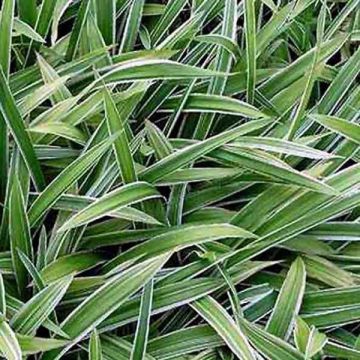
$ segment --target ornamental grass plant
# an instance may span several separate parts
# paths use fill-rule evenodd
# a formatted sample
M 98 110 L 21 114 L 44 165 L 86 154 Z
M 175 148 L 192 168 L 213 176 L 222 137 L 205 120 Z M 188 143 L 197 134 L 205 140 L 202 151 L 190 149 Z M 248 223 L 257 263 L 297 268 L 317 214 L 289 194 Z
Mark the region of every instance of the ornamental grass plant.
M 360 359 L 360 57 L 360 0 L 2 0 L 0 19 L 0 354 L 4 359 L 68 360 L 281 360 Z

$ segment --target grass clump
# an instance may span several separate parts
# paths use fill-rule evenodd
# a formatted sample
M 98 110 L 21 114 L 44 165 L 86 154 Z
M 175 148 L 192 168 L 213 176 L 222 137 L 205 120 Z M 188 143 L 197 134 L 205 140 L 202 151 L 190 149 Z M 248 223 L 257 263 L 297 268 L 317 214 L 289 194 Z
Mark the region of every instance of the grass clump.
M 232 360 L 360 359 L 359 321 L 360 317 L 359 247 L 360 233 L 360 167 L 359 163 L 360 57 L 360 10 L 358 1 L 312 0 L 2 0 L 0 22 L 0 346 L 1 356 L 12 360 L 31 359 Z

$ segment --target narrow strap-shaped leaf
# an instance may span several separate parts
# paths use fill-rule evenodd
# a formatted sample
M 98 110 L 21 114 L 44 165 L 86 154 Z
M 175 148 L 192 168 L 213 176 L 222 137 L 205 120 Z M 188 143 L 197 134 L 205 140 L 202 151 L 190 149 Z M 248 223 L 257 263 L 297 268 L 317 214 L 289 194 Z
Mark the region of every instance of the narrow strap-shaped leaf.
M 144 287 L 141 301 L 139 317 L 132 350 L 131 355 L 131 360 L 143 360 L 146 353 L 147 346 L 150 321 L 151 310 L 153 298 L 153 280 L 151 279 Z
M 359 192 L 354 194 L 350 194 L 346 197 L 340 199 L 309 214 L 303 218 L 301 218 L 287 225 L 265 235 L 256 243 L 246 248 L 240 249 L 229 257 L 236 256 L 236 262 L 240 262 L 248 260 L 260 254 L 274 246 L 276 244 L 280 244 L 285 241 L 292 238 L 300 233 L 305 231 L 323 222 L 347 212 L 360 204 L 360 196 Z M 346 273 L 345 271 L 336 266 L 332 262 L 332 266 Z
M 64 231 L 74 227 L 80 226 L 97 219 L 123 207 L 149 199 L 160 196 L 159 192 L 152 186 L 144 182 L 136 182 L 120 187 L 105 195 L 76 214 L 67 221 L 58 231 Z
M 223 21 L 221 31 L 221 35 L 225 36 L 234 41 L 236 37 L 237 8 L 237 2 L 234 0 L 227 0 L 225 4 Z M 195 138 L 201 140 L 206 138 L 214 120 L 214 114 L 205 114 L 200 116 L 195 132 L 193 136 Z M 219 71 L 229 72 L 232 62 L 232 56 L 223 48 L 219 46 L 216 59 L 216 70 Z M 213 94 L 222 95 L 225 89 L 227 78 L 225 77 L 214 77 L 210 83 L 208 93 Z
M 232 98 L 226 96 L 206 94 L 200 94 L 194 93 L 189 95 L 183 109 L 184 112 L 218 113 L 251 118 L 266 118 L 268 116 L 254 106 L 242 101 Z M 181 101 L 181 97 L 175 97 L 168 98 L 161 106 L 160 111 L 172 111 Z
M 6 306 L 5 293 L 5 289 L 4 284 L 3 277 L 0 273 L 0 311 L 2 315 L 6 314 Z
M 137 0 L 135 1 L 131 1 L 128 12 L 125 27 L 122 36 L 122 40 L 120 46 L 119 52 L 124 53 L 128 52 L 132 50 L 135 44 L 138 34 L 140 26 L 143 11 L 145 0 Z
M 251 148 L 263 150 L 273 152 L 302 157 L 306 157 L 316 159 L 329 159 L 335 157 L 332 154 L 324 152 L 296 142 L 293 142 L 275 138 L 265 137 L 250 137 L 244 136 L 232 143 L 228 145 L 231 146 L 246 148 Z
M 120 172 L 124 183 L 129 183 L 133 182 L 137 180 L 134 161 L 131 153 L 128 136 L 126 131 L 127 127 L 124 123 L 127 119 L 123 119 L 117 109 L 113 99 L 110 93 L 105 89 L 104 91 L 105 109 L 106 119 L 108 128 L 110 135 L 117 133 L 119 133 L 119 135 L 113 144 L 114 151 Z
M 72 311 L 62 323 L 62 329 L 70 336 L 73 341 L 61 351 L 49 352 L 46 357 L 46 360 L 53 359 L 57 359 L 71 347 L 99 325 L 105 319 L 118 308 L 125 301 L 142 286 L 151 279 L 154 275 L 163 265 L 168 260 L 168 254 L 155 258 L 132 267 L 125 271 L 112 277 L 102 286 L 88 297 Z
M 166 5 L 165 11 L 162 15 L 157 21 L 152 30 L 150 34 L 150 38 L 156 46 L 161 40 L 163 36 L 168 29 L 171 25 L 176 19 L 179 14 L 186 4 L 186 0 L 170 0 Z
M 95 253 L 83 252 L 74 253 L 60 257 L 42 269 L 40 274 L 44 282 L 49 284 L 62 278 L 69 275 L 78 273 L 92 268 L 98 264 L 103 262 L 104 258 L 99 254 Z
M 102 35 L 106 45 L 110 45 L 114 44 L 115 40 L 116 11 L 116 0 L 96 0 L 96 15 L 97 23 Z
M 50 28 L 51 21 L 56 4 L 57 0 L 43 0 L 39 9 L 34 30 L 43 38 L 45 38 Z M 31 41 L 27 54 L 26 59 L 26 63 L 32 60 L 33 50 L 38 48 L 38 44 Z M 35 9 L 31 11 L 36 11 L 36 1 L 33 5 L 32 0 L 30 0 L 29 3 L 30 6 L 35 5 Z
M 55 5 L 57 1 L 55 0 L 43 0 L 41 4 L 40 10 L 38 14 L 38 17 L 36 22 L 36 26 L 35 30 L 43 37 L 45 37 L 50 27 L 51 19 L 53 15 L 53 11 L 55 7 Z
M 10 76 L 9 75 L 10 69 L 11 47 L 12 34 L 14 18 L 15 4 L 15 0 L 4 0 L 2 3 L 1 13 L 0 20 L 0 41 L 1 45 L 0 50 L 0 65 L 6 77 Z
M 103 348 L 104 357 L 109 358 L 115 358 L 123 360 L 127 360 L 131 358 L 132 343 L 122 337 L 112 335 L 108 336 L 108 335 L 101 336 Z M 155 360 L 155 358 L 148 354 L 144 354 L 144 360 Z
M 349 121 L 332 116 L 320 115 L 315 114 L 310 117 L 320 124 L 333 131 L 337 133 L 358 144 L 360 144 L 360 125 L 353 123 L 349 122 Z
M 284 282 L 282 286 L 275 305 L 270 318 L 267 324 L 266 329 L 268 332 L 280 338 L 287 340 L 290 335 L 297 315 L 298 315 L 302 302 L 303 295 L 304 295 L 306 279 L 306 273 L 305 266 L 301 258 L 297 258 L 292 264 Z
M 47 236 L 46 229 L 43 225 L 40 232 L 38 241 L 39 241 L 37 252 L 36 263 L 36 267 L 40 272 L 46 265 L 46 260 L 47 240 Z
M 96 161 L 102 156 L 112 143 L 113 139 L 109 139 L 102 142 L 86 152 L 79 158 L 72 163 L 61 172 L 46 188 L 37 198 L 32 205 L 28 213 L 30 226 L 34 226 L 37 222 L 56 201 L 61 195 L 65 192 L 83 175 L 88 171 L 90 166 L 93 166 Z
M 50 98 L 53 98 L 58 91 L 63 87 L 68 77 L 63 78 L 58 78 L 49 82 L 38 88 L 30 94 L 23 98 L 18 104 L 18 109 L 22 117 L 28 116 L 32 110 L 36 109 L 42 103 Z
M 256 358 L 253 349 L 251 348 L 247 339 L 243 333 L 223 307 L 214 299 L 209 296 L 207 296 L 191 304 L 191 307 L 202 317 L 209 323 L 224 341 L 236 356 L 241 359 L 251 360 Z
M 35 134 L 50 134 L 55 136 L 73 141 L 76 143 L 83 145 L 86 143 L 86 135 L 82 131 L 75 127 L 71 125 L 59 122 L 58 123 L 54 123 L 42 124 L 28 128 L 28 132 Z
M 226 150 L 220 149 L 216 150 L 211 154 L 217 159 L 225 161 L 227 163 L 239 165 L 252 170 L 260 174 L 280 179 L 287 183 L 304 187 L 312 190 L 331 195 L 338 195 L 337 191 L 330 186 L 306 174 L 300 172 L 290 167 L 285 163 L 273 157 L 269 156 L 264 153 L 243 149 L 238 149 L 229 146 Z
M 209 34 L 205 35 L 200 35 L 195 38 L 196 41 L 202 42 L 206 43 L 219 45 L 226 49 L 232 55 L 235 60 L 239 59 L 241 55 L 239 47 L 237 43 L 236 43 L 231 39 L 223 35 L 217 34 Z
M 340 102 L 343 98 L 349 88 L 355 80 L 360 71 L 360 48 L 358 48 L 354 54 L 350 58 L 341 68 L 336 77 L 331 83 L 327 90 L 319 102 L 317 109 L 320 114 L 330 114 Z
M 104 272 L 110 271 L 118 265 L 132 259 L 153 257 L 161 254 L 165 252 L 179 250 L 187 247 L 225 238 L 253 238 L 257 236 L 241 228 L 227 224 L 214 224 L 212 225 L 188 226 L 179 227 L 181 228 L 169 231 L 163 234 L 156 236 L 151 239 L 136 246 L 114 258 L 104 266 Z
M 71 211 L 81 211 L 89 205 L 93 203 L 99 199 L 92 197 L 82 196 L 67 194 L 69 195 L 62 195 L 51 208 L 58 210 Z M 127 221 L 142 222 L 146 224 L 157 225 L 161 224 L 158 220 L 144 212 L 139 210 L 132 207 L 124 207 L 107 214 L 110 216 L 115 218 L 127 220 Z M 35 195 L 30 194 L 31 199 Z
M 66 346 L 68 342 L 67 340 L 61 340 L 50 338 L 45 338 L 29 336 L 18 334 L 16 336 L 18 341 L 23 355 L 31 355 L 52 350 L 58 348 Z
M 18 146 L 28 168 L 32 175 L 35 184 L 39 191 L 45 187 L 45 181 L 39 162 L 37 158 L 30 138 L 25 129 L 24 121 L 21 116 L 11 92 L 4 73 L 0 68 L 0 111 Z
M 202 278 L 192 279 L 194 265 L 199 266 L 199 262 L 197 262 L 190 267 L 183 269 L 172 274 L 174 276 L 169 276 L 157 281 L 158 284 L 154 291 L 153 314 L 166 310 L 190 303 L 207 295 L 217 290 L 227 290 L 226 282 L 221 277 L 211 278 Z M 116 328 L 125 324 L 132 322 L 137 316 L 139 312 L 140 298 L 127 301 L 126 309 L 119 309 L 103 323 L 102 328 L 107 330 Z M 253 263 L 251 262 L 238 268 L 238 273 L 233 280 L 238 284 L 256 273 L 269 266 L 274 265 L 272 262 L 267 262 Z M 208 263 L 206 263 L 202 268 L 208 268 Z
M 36 41 L 41 43 L 45 43 L 45 40 L 31 27 L 26 23 L 17 18 L 14 19 L 14 24 L 13 28 L 15 33 L 27 37 L 28 39 Z
M 45 84 L 48 84 L 53 82 L 56 81 L 61 78 L 53 67 L 47 62 L 45 60 L 41 55 L 37 54 L 37 62 L 39 65 L 42 76 L 43 79 Z M 64 83 L 64 85 L 61 85 L 59 90 L 52 96 L 54 103 L 57 103 L 65 100 L 72 97 L 71 93 L 67 88 Z
M 67 334 L 63 332 L 59 326 L 49 319 L 45 319 L 43 323 L 44 328 L 45 328 L 57 335 L 65 339 L 69 338 Z M 14 315 L 13 316 L 21 310 L 25 304 L 17 299 L 9 295 L 6 297 L 7 303 L 8 301 L 9 311 L 11 308 L 11 315 Z
M 72 280 L 72 276 L 68 276 L 46 287 L 37 294 L 26 303 L 20 309 L 11 320 L 11 324 L 15 331 L 25 335 L 32 335 L 37 329 L 52 312 L 58 304 L 66 292 Z
M 297 131 L 299 127 L 312 93 L 314 83 L 316 79 L 316 66 L 317 66 L 320 49 L 321 44 L 321 40 L 319 40 L 313 56 L 313 61 L 307 79 L 306 85 L 303 93 L 301 97 L 300 102 L 296 109 L 295 113 L 292 119 L 289 130 L 287 136 L 288 140 L 292 140 L 294 138 Z M 323 10 L 322 13 L 325 14 L 325 10 Z M 322 8 L 325 9 L 325 7 Z
M 17 1 L 18 5 L 18 9 L 20 17 L 21 20 L 33 27 L 35 24 L 37 16 L 36 0 L 19 0 Z
M 305 74 L 312 64 L 314 53 L 318 49 L 315 47 L 301 56 L 294 62 L 293 62 L 288 66 L 282 69 L 269 78 L 257 88 L 261 93 L 269 98 L 274 96 Z M 321 45 L 318 59 L 319 63 L 323 61 L 338 50 L 341 47 L 345 40 L 344 35 L 338 35 L 334 38 L 325 42 Z
M 246 52 L 247 74 L 247 101 L 252 104 L 254 100 L 255 89 L 256 79 L 256 23 L 255 4 L 255 0 L 244 0 L 245 16 Z
M 360 357 L 360 352 L 359 350 L 352 347 L 347 346 L 337 342 L 331 341 L 330 341 L 325 345 L 324 350 L 325 354 L 334 358 L 339 357 L 347 357 L 347 358 L 355 360 Z
M 7 181 L 6 196 L 4 202 L 4 207 L 2 215 L 2 220 L 0 230 L 0 236 L 2 240 L 1 245 L 2 249 L 8 250 L 10 248 L 9 233 L 10 232 L 9 225 L 9 206 L 12 187 L 16 178 L 17 178 L 26 195 L 27 191 L 24 186 L 23 188 L 24 168 L 26 167 L 19 151 L 16 145 L 13 150 L 11 160 L 8 171 L 10 175 L 7 177 Z
M 34 282 L 38 290 L 42 290 L 45 286 L 45 284 L 43 280 L 41 275 L 29 258 L 22 251 L 18 249 L 18 254 L 20 259 L 30 275 L 31 275 L 32 279 Z
M 269 120 L 258 120 L 238 127 L 220 134 L 198 143 L 177 151 L 171 154 L 140 173 L 139 177 L 147 181 L 152 182 L 156 181 L 169 174 L 180 167 L 187 165 L 222 145 L 235 139 L 238 137 L 256 129 L 259 129 L 269 124 Z
M 18 251 L 20 250 L 29 257 L 32 258 L 32 247 L 30 229 L 25 207 L 25 203 L 20 185 L 17 179 L 14 180 L 11 190 L 9 205 L 9 227 L 11 250 L 11 255 L 19 292 L 23 298 L 26 293 L 26 287 L 28 283 L 28 277 L 26 268 L 20 259 Z
M 58 0 L 54 9 L 53 16 L 51 32 L 51 43 L 54 45 L 58 37 L 58 31 L 59 25 L 61 18 L 67 9 L 70 5 L 72 1 L 73 0 Z
M 307 325 L 305 321 L 298 317 L 296 320 L 296 325 L 294 333 L 294 339 L 296 346 L 301 352 L 305 354 L 305 358 L 309 359 L 316 355 L 323 349 L 326 344 L 328 340 L 325 334 L 320 333 L 315 327 L 311 327 L 311 328 Z
M 84 27 L 91 2 L 90 0 L 82 0 L 80 4 L 80 6 L 71 34 L 68 47 L 66 53 L 66 57 L 67 61 L 71 61 L 74 57 L 79 43 L 81 34 Z
M 107 84 L 118 83 L 124 83 L 134 81 L 154 80 L 165 79 L 169 80 L 176 79 L 183 79 L 204 78 L 216 76 L 223 76 L 226 74 L 193 66 L 183 64 L 169 60 L 146 59 L 144 60 L 138 60 L 125 62 L 116 66 L 113 70 L 111 70 L 104 75 L 97 81 L 95 81 L 94 85 L 101 81 L 105 81 Z
M 349 0 L 338 15 L 334 21 L 332 21 L 326 31 L 325 35 L 327 39 L 331 38 L 334 34 L 336 31 L 356 7 L 358 4 L 356 0 Z
M 102 360 L 102 354 L 101 343 L 100 338 L 96 330 L 96 328 L 92 333 L 90 337 L 89 346 L 89 360 Z
M 6 359 L 11 360 L 22 360 L 22 354 L 20 346 L 18 341 L 13 331 L 3 318 L 0 322 L 0 352 Z
M 304 355 L 298 351 L 289 344 L 283 340 L 265 331 L 259 327 L 250 323 L 242 318 L 241 320 L 241 327 L 246 336 L 250 339 L 249 340 L 257 350 L 267 358 L 271 359 L 284 360 L 305 360 Z
M 155 154 L 158 160 L 160 160 L 171 154 L 173 150 L 172 146 L 171 145 L 168 140 L 159 128 L 155 125 L 149 121 L 146 121 L 146 129 L 150 144 L 153 148 L 155 152 Z

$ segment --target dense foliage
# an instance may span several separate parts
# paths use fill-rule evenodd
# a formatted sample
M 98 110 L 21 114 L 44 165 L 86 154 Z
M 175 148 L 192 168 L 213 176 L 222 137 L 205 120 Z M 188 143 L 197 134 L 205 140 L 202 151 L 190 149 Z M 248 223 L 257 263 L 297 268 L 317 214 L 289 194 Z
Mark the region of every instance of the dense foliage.
M 360 82 L 360 0 L 5 0 L 1 2 L 0 30 L 0 351 L 6 359 L 177 360 L 251 360 L 360 359 L 360 186 Z

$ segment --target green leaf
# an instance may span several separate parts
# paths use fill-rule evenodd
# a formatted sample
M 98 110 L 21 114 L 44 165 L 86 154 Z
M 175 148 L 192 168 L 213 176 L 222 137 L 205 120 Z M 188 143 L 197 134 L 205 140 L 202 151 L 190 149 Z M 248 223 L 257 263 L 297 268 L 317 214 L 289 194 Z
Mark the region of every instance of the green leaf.
M 224 74 L 209 70 L 195 67 L 168 60 L 145 59 L 143 60 L 136 60 L 117 65 L 105 74 L 97 81 L 105 81 L 106 84 L 113 84 L 126 83 L 135 81 L 156 80 L 164 79 L 169 80 L 183 79 L 204 78 L 216 76 L 223 76 Z
M 37 288 L 37 289 L 42 290 L 45 286 L 44 282 L 40 274 L 33 263 L 31 261 L 23 252 L 18 249 L 18 254 L 20 259 L 30 275 L 35 284 Z
M 32 246 L 30 230 L 22 190 L 17 179 L 14 179 L 11 191 L 9 205 L 9 229 L 11 248 L 11 254 L 13 266 L 16 276 L 16 280 L 19 292 L 23 298 L 25 294 L 28 281 L 27 271 L 19 256 L 19 250 L 29 257 L 32 258 Z
M 13 28 L 16 33 L 17 34 L 22 35 L 28 38 L 28 39 L 36 41 L 36 42 L 45 43 L 45 40 L 31 27 L 26 23 L 15 17 L 14 21 Z
M 337 191 L 326 184 L 314 178 L 307 174 L 302 173 L 292 168 L 285 163 L 274 157 L 270 156 L 258 151 L 243 149 L 238 149 L 230 146 L 226 149 L 221 149 L 217 150 L 211 154 L 217 159 L 224 161 L 227 164 L 241 166 L 251 170 L 259 174 L 272 177 L 272 178 L 280 180 L 290 184 L 304 187 L 316 191 L 327 194 L 338 195 Z
M 11 360 L 22 360 L 22 354 L 19 343 L 14 333 L 10 327 L 3 318 L 1 319 L 0 326 L 0 350 L 2 354 L 6 359 Z
M 305 359 L 310 359 L 322 350 L 327 342 L 327 336 L 321 333 L 313 327 L 309 328 L 305 321 L 298 317 L 296 320 L 296 324 L 294 334 L 294 338 L 296 346 L 301 352 L 305 354 Z
M 67 255 L 59 258 L 43 268 L 41 271 L 41 275 L 43 279 L 46 283 L 50 283 L 54 281 L 58 280 L 65 276 L 72 274 L 77 274 L 81 272 L 85 271 L 99 264 L 104 261 L 103 257 L 99 254 L 86 252 L 78 252 L 76 253 Z
M 30 133 L 49 134 L 64 138 L 75 142 L 84 145 L 86 142 L 86 136 L 78 129 L 74 126 L 62 123 L 47 123 L 49 124 L 44 124 L 31 127 L 28 130 Z
M 114 139 L 109 139 L 97 145 L 83 154 L 83 155 L 62 171 L 46 188 L 37 198 L 32 205 L 28 214 L 30 226 L 34 226 L 64 192 L 68 190 L 89 168 L 91 166 L 102 156 L 112 143 Z
M 155 154 L 158 160 L 160 160 L 171 154 L 173 150 L 172 146 L 171 145 L 168 140 L 158 127 L 150 122 L 151 121 L 146 121 L 146 129 L 150 144 L 153 148 L 155 152 Z
M 233 41 L 236 41 L 237 6 L 237 2 L 234 0 L 230 0 L 225 3 L 223 19 L 221 29 L 221 35 L 227 37 Z M 200 118 L 196 126 L 195 132 L 192 137 L 201 140 L 206 138 L 210 130 L 211 130 L 214 119 L 214 114 L 203 114 Z M 217 55 L 215 61 L 215 67 L 217 71 L 222 71 L 228 73 L 232 64 L 232 57 L 227 51 L 220 46 L 217 50 Z M 218 77 L 220 76 L 211 79 L 208 90 L 208 93 L 213 94 L 222 95 L 225 89 L 226 83 L 228 79 L 227 77 Z M 202 14 L 200 11 L 201 6 L 198 8 L 199 14 L 202 18 Z M 206 5 L 204 2 L 204 8 Z
M 135 44 L 138 34 L 139 30 L 145 1 L 143 0 L 139 0 L 135 1 L 132 1 L 127 14 L 126 22 L 122 36 L 122 40 L 120 46 L 119 52 L 124 53 L 128 52 L 132 50 Z
M 32 26 L 34 26 L 36 21 L 37 13 L 36 0 L 18 0 L 18 5 L 20 18 L 26 23 Z
M 282 286 L 272 313 L 266 327 L 266 331 L 280 338 L 287 340 L 291 334 L 295 319 L 299 312 L 302 303 L 302 299 L 304 294 L 306 281 L 306 273 L 305 266 L 301 258 L 297 258 L 292 264 L 284 282 Z
M 1 314 L 6 314 L 6 304 L 5 293 L 5 289 L 4 284 L 3 277 L 0 273 L 0 310 Z
M 51 352 L 47 358 L 58 358 L 77 342 L 85 336 L 112 313 L 130 296 L 148 281 L 163 265 L 168 260 L 168 255 L 164 255 L 139 264 L 130 268 L 126 271 L 112 277 L 103 285 L 70 313 L 61 325 L 62 329 L 71 337 L 72 341 L 70 345 L 66 347 L 60 352 Z
M 136 180 L 135 164 L 134 163 L 131 152 L 127 133 L 126 129 L 129 127 L 125 123 L 126 119 L 123 119 L 118 111 L 111 95 L 108 91 L 104 90 L 105 110 L 108 129 L 110 135 L 117 133 L 119 133 L 119 135 L 113 144 L 115 154 L 122 178 L 124 183 L 130 183 Z
M 69 211 L 79 211 L 84 209 L 91 204 L 93 204 L 98 198 L 83 196 L 67 194 L 60 197 L 52 207 L 54 209 Z M 147 224 L 158 225 L 161 223 L 153 217 L 137 209 L 130 207 L 124 207 L 110 213 L 109 216 L 120 219 L 137 222 L 142 222 Z M 34 194 L 30 194 L 30 198 L 37 196 Z
M 229 52 L 233 56 L 234 60 L 239 60 L 240 56 L 241 58 L 241 53 L 239 48 L 236 42 L 235 42 L 231 39 L 223 35 L 217 34 L 209 34 L 205 35 L 200 35 L 195 38 L 195 40 L 204 43 L 219 45 L 221 46 Z
M 308 275 L 309 276 L 314 278 L 329 285 L 334 287 L 349 286 L 354 285 L 354 280 L 350 272 L 345 271 L 347 270 L 342 269 L 334 263 L 323 258 L 318 256 L 312 256 L 306 255 L 304 259 Z
M 286 359 L 290 360 L 304 360 L 304 356 L 298 351 L 286 342 L 283 340 L 263 330 L 259 327 L 250 323 L 245 320 L 241 320 L 241 327 L 244 333 L 249 339 L 249 340 L 258 351 L 267 358 L 273 359 L 286 360 Z
M 95 220 L 108 214 L 114 211 L 122 208 L 142 201 L 160 196 L 156 189 L 150 185 L 144 182 L 137 182 L 119 187 L 91 204 L 69 219 L 58 231 L 60 232 L 65 231 L 78 226 L 86 224 L 91 221 Z
M 18 146 L 25 162 L 32 175 L 35 184 L 39 191 L 45 187 L 45 180 L 29 136 L 26 131 L 24 123 L 18 108 L 12 95 L 4 73 L 2 69 L 0 69 L 0 111 Z
M 192 162 L 230 141 L 234 140 L 240 136 L 254 130 L 259 129 L 269 124 L 269 120 L 258 120 L 235 128 L 198 143 L 177 151 L 164 158 L 150 167 L 146 169 L 139 174 L 140 178 L 149 182 L 154 182 L 171 173 L 175 170 Z
M 306 158 L 321 159 L 329 159 L 333 157 L 333 155 L 301 144 L 279 139 L 267 137 L 251 137 L 243 136 L 236 141 L 228 145 L 241 148 L 256 149 L 272 152 L 283 154 L 292 155 Z
M 223 307 L 214 299 L 208 296 L 201 299 L 191 304 L 192 308 L 207 322 L 212 326 L 237 357 L 243 359 L 255 359 L 255 354 L 249 344 L 247 339 L 243 333 Z
M 246 53 L 247 73 L 247 100 L 251 105 L 254 100 L 255 87 L 256 79 L 256 25 L 255 2 L 252 0 L 244 0 L 245 22 Z
M 68 47 L 66 53 L 66 59 L 67 61 L 71 61 L 75 56 L 79 43 L 82 32 L 86 21 L 91 2 L 90 0 L 83 0 L 80 4 L 80 6 L 71 34 Z
M 28 358 L 51 360 L 79 358 L 117 360 L 195 360 L 274 359 L 278 360 L 359 359 L 360 288 L 359 283 L 360 235 L 360 169 L 359 132 L 360 86 L 358 82 L 360 55 L 358 44 L 360 25 L 358 0 L 339 1 L 295 0 L 167 0 L 2 0 L 0 10 L 0 357 L 13 359 Z
M 59 81 L 63 77 L 60 77 L 56 71 L 50 64 L 46 62 L 44 58 L 37 53 L 37 62 L 39 65 L 41 73 L 44 83 L 50 85 L 54 83 Z M 72 97 L 70 92 L 65 85 L 60 83 L 59 86 L 59 90 L 55 89 L 55 91 L 52 97 L 53 102 L 56 103 L 60 102 Z M 66 81 L 67 77 L 65 77 L 63 81 Z
M 255 107 L 249 104 L 239 100 L 224 96 L 205 94 L 190 94 L 186 102 L 183 111 L 189 113 L 195 112 L 208 113 L 216 113 L 225 114 L 250 118 L 266 118 L 267 116 Z M 171 97 L 162 104 L 160 110 L 167 111 L 173 110 L 179 103 L 180 97 Z
M 30 355 L 44 352 L 52 350 L 58 348 L 66 346 L 68 342 L 67 340 L 61 340 L 49 338 L 45 338 L 35 337 L 18 334 L 15 335 L 19 343 L 21 350 L 24 355 Z
M 0 50 L 0 65 L 6 78 L 8 78 L 10 70 L 11 55 L 12 37 L 12 32 L 14 20 L 15 4 L 15 0 L 4 0 L 2 3 L 1 13 L 0 20 L 0 43 L 2 44 Z
M 58 0 L 56 3 L 53 14 L 53 18 L 51 30 L 51 43 L 54 45 L 58 37 L 58 29 L 60 22 L 61 18 L 67 9 L 70 5 L 72 1 L 73 0 Z
M 140 307 L 139 319 L 135 335 L 132 352 L 131 353 L 131 360 L 141 360 L 145 357 L 149 332 L 151 309 L 153 297 L 153 281 L 151 280 L 144 286 Z
M 106 45 L 111 45 L 115 43 L 116 19 L 116 0 L 96 0 L 96 17 L 98 26 Z
M 34 333 L 43 323 L 56 307 L 66 292 L 72 280 L 72 275 L 52 284 L 51 284 L 42 290 L 26 303 L 20 309 L 11 320 L 11 324 L 15 331 L 25 335 L 34 335 Z
M 215 224 L 217 225 L 188 226 L 175 230 L 171 230 L 163 234 L 156 236 L 151 239 L 136 246 L 114 258 L 104 266 L 104 272 L 111 270 L 115 267 L 127 261 L 142 258 L 146 258 L 156 256 L 171 250 L 172 251 L 180 250 L 189 246 L 200 244 L 207 242 L 225 238 L 239 238 L 243 237 L 248 238 L 252 238 L 256 237 L 255 235 L 238 227 L 226 224 Z
M 157 21 L 152 30 L 150 36 L 155 46 L 159 43 L 166 32 L 170 27 L 182 10 L 186 4 L 186 0 L 170 0 L 166 5 L 165 11 L 162 15 Z
M 89 347 L 89 360 L 101 360 L 102 358 L 102 352 L 100 339 L 98 334 L 95 329 L 90 336 Z
M 311 118 L 320 124 L 333 131 L 337 133 L 358 144 L 360 144 L 360 125 L 335 117 L 331 116 L 319 115 L 311 115 Z

